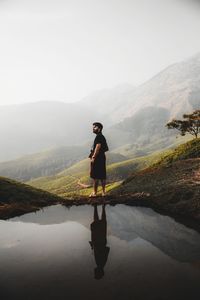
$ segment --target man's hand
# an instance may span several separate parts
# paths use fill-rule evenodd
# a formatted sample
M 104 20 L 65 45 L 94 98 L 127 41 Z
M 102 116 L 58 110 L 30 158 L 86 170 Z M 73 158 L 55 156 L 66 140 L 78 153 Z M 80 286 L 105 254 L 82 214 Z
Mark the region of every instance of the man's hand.
M 91 163 L 95 163 L 94 162 L 98 154 L 101 147 L 101 144 L 97 144 L 95 148 L 94 153 L 91 159 Z
M 91 162 L 92 163 L 94 163 L 95 159 L 94 155 L 93 157 L 92 155 Z

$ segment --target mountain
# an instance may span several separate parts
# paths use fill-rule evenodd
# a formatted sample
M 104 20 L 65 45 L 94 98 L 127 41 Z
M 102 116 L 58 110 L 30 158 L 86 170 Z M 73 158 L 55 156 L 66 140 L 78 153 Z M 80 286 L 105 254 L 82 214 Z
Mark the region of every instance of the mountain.
M 0 145 L 1 149 L 0 156 L 0 162 L 12 160 L 28 154 L 32 154 L 52 148 L 63 146 L 88 145 L 89 149 L 94 138 L 92 131 L 92 123 L 96 121 L 102 122 L 105 126 L 105 131 L 112 123 L 112 111 L 123 104 L 125 97 L 129 97 L 129 91 L 134 88 L 129 85 L 120 85 L 113 89 L 98 91 L 85 98 L 81 101 L 74 103 L 67 103 L 56 101 L 43 101 L 27 104 L 4 106 L 0 106 L 0 131 L 1 137 Z
M 133 90 L 129 94 L 129 98 L 124 100 L 123 105 L 113 111 L 112 118 L 117 121 L 121 121 L 128 117 L 132 116 L 142 109 L 148 107 L 158 107 L 168 110 L 170 118 L 177 117 L 181 117 L 183 113 L 198 109 L 200 105 L 200 52 L 188 59 L 172 65 L 168 67 L 146 82 Z
M 88 147 L 84 146 L 72 146 L 70 147 L 61 147 L 53 149 L 47 151 L 43 151 L 35 154 L 25 156 L 15 160 L 0 163 L 0 172 L 1 176 L 3 176 L 22 181 L 27 181 L 37 177 L 48 176 L 53 175 L 67 168 L 86 157 L 87 157 L 89 152 Z
M 127 147 L 132 148 L 132 153 L 137 153 L 137 149 L 142 150 L 144 155 L 152 151 L 168 147 L 174 142 L 177 131 L 169 132 L 165 126 L 168 121 L 174 117 L 181 118 L 183 114 L 200 108 L 200 53 L 182 62 L 170 66 L 145 83 L 131 91 L 131 97 L 125 100 L 122 106 L 113 112 L 112 118 L 116 120 L 120 118 L 122 120 L 109 128 L 107 135 L 112 142 L 113 149 L 123 147 L 121 148 Z M 118 152 L 123 154 L 123 151 Z
M 132 85 L 128 84 L 121 84 L 111 89 L 105 89 L 96 91 L 92 93 L 88 96 L 82 99 L 80 102 L 81 103 L 89 109 L 91 109 L 91 107 L 95 106 L 96 113 L 98 113 L 97 118 L 99 118 L 103 123 L 108 124 L 109 124 L 109 127 L 117 122 L 119 122 L 120 118 L 115 118 L 115 116 L 114 112 L 120 110 L 121 110 L 125 102 L 132 101 L 132 94 L 135 89 L 137 88 Z
M 0 144 L 1 150 L 0 157 L 0 161 L 4 161 L 14 159 L 24 155 L 35 153 L 52 147 L 82 145 L 86 144 L 89 146 L 92 142 L 93 138 L 91 126 L 94 121 L 98 121 L 103 122 L 105 131 L 104 131 L 112 150 L 116 148 L 135 144 L 132 153 L 137 153 L 136 149 L 148 148 L 152 151 L 167 147 L 173 142 L 175 134 L 171 139 L 166 129 L 165 131 L 165 125 L 172 117 L 181 117 L 183 113 L 188 113 L 200 107 L 200 53 L 188 59 L 170 66 L 140 86 L 122 85 L 114 88 L 96 92 L 75 103 L 50 102 L 45 101 L 29 104 L 6 106 L 1 106 L 0 115 L 0 131 L 1 139 Z M 148 153 L 148 149 L 144 151 L 143 155 Z
M 131 117 L 125 119 L 121 122 L 109 128 L 107 135 L 108 139 L 112 141 L 111 148 L 115 149 L 122 146 L 127 146 L 132 147 L 132 151 L 135 151 L 135 155 L 137 150 L 143 151 L 143 154 L 148 154 L 147 148 L 151 148 L 149 147 L 153 144 L 152 151 L 159 149 L 158 144 L 161 144 L 161 148 L 167 147 L 173 142 L 175 133 L 170 132 L 165 126 L 170 117 L 170 112 L 166 109 L 159 107 L 150 107 L 142 108 Z

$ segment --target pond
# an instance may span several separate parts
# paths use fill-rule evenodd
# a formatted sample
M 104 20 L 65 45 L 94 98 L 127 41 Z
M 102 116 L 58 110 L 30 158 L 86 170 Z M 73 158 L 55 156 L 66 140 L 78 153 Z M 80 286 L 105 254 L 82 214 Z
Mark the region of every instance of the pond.
M 139 207 L 132 207 L 124 205 L 110 206 L 95 205 L 75 206 L 69 209 L 61 205 L 55 205 L 36 212 L 13 218 L 6 221 L 0 220 L 0 283 L 2 300 L 13 299 L 39 300 L 64 299 L 109 299 L 160 300 L 197 299 L 200 292 L 200 233 L 177 222 L 170 217 L 161 215 L 149 208 Z

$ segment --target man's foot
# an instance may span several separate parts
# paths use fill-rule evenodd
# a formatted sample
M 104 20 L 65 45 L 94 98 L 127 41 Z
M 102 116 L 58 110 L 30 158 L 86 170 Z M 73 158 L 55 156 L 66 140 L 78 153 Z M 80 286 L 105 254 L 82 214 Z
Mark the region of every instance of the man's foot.
M 103 191 L 101 195 L 103 196 L 101 197 L 103 197 L 107 196 L 106 195 L 105 191 L 104 193 Z
M 97 194 L 93 192 L 93 194 L 92 192 L 89 196 L 89 198 L 92 198 L 95 197 L 93 198 L 97 197 Z

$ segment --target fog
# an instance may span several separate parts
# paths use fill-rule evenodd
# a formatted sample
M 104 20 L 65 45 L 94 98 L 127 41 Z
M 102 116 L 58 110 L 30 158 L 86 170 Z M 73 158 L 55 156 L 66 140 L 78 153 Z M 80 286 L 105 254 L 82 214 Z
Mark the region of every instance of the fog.
M 115 87 L 120 84 L 127 83 L 137 86 L 150 78 L 169 65 L 193 55 L 199 51 L 200 47 L 200 8 L 197 1 L 163 0 L 126 0 L 122 1 L 116 0 L 66 0 L 0 0 L 0 33 L 1 37 L 0 58 L 0 80 L 1 84 L 0 95 L 0 105 L 35 102 L 42 100 L 72 102 L 80 100 L 96 90 Z

